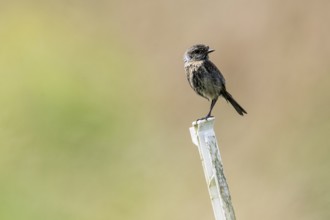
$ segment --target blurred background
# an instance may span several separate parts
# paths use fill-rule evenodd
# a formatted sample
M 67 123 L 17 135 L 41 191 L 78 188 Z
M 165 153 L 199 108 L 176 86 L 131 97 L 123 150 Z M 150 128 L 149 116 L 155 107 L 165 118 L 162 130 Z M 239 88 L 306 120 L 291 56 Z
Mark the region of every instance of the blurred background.
M 194 93 L 188 85 L 183 68 L 183 52 L 194 43 L 205 43 L 216 50 L 211 56 L 212 61 L 220 68 L 227 80 L 227 88 L 248 113 L 245 117 L 239 116 L 232 107 L 222 99 L 217 103 L 213 113 L 216 117 L 216 131 L 237 218 L 241 220 L 274 219 L 330 219 L 330 120 L 329 116 L 330 108 L 330 2 L 325 0 L 309 1 L 242 0 L 232 1 L 173 1 L 87 1 L 39 1 L 0 1 L 0 219 L 13 220 L 81 220 L 138 219 L 145 220 L 214 219 L 198 151 L 192 143 L 188 129 L 193 121 L 208 113 L 209 103 Z

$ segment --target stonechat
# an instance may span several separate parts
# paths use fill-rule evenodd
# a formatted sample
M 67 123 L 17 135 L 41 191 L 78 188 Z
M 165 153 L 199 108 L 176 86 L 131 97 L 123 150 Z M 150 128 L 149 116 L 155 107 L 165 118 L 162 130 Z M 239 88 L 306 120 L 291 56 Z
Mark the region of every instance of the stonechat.
M 209 53 L 213 52 L 214 50 L 205 45 L 201 44 L 198 44 L 191 47 L 185 52 L 184 57 L 184 66 L 188 81 L 193 90 L 199 95 L 211 101 L 210 109 L 208 113 L 205 118 L 211 117 L 211 113 L 213 108 L 217 101 L 219 96 L 221 96 L 227 100 L 234 107 L 238 114 L 243 115 L 247 113 L 234 99 L 230 93 L 226 89 L 225 80 L 219 69 L 209 60 Z

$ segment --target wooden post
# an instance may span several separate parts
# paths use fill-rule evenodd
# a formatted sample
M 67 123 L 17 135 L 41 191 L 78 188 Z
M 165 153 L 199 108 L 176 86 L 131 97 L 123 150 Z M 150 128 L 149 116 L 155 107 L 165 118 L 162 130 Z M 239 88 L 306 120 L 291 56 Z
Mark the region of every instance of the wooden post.
M 202 163 L 210 197 L 215 217 L 216 220 L 236 220 L 235 215 L 227 182 L 224 174 L 222 162 L 216 138 L 213 127 L 214 125 L 214 117 L 203 120 L 199 120 L 192 123 L 193 127 L 190 128 L 191 137 L 193 142 L 198 148 Z

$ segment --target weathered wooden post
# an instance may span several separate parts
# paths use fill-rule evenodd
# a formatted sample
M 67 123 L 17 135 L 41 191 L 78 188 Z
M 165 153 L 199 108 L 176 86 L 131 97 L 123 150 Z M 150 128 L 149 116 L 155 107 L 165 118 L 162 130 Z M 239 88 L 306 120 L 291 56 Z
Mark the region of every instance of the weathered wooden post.
M 236 220 L 235 215 L 233 207 L 231 202 L 231 198 L 227 182 L 224 173 L 221 157 L 213 127 L 215 118 L 214 117 L 203 120 L 199 120 L 192 123 L 193 127 L 190 128 L 191 137 L 193 142 L 198 148 L 202 163 L 210 197 L 215 217 L 216 220 Z

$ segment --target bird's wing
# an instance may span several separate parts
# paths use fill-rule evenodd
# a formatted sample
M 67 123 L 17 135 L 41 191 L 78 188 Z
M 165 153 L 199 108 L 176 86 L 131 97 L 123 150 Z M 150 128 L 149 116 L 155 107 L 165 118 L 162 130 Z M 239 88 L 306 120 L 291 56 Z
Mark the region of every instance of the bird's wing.
M 220 71 L 210 60 L 206 60 L 204 64 L 205 64 L 204 66 L 209 73 L 213 73 L 219 75 L 217 76 L 221 76 L 220 77 L 221 84 L 225 90 L 225 79 L 221 72 Z

